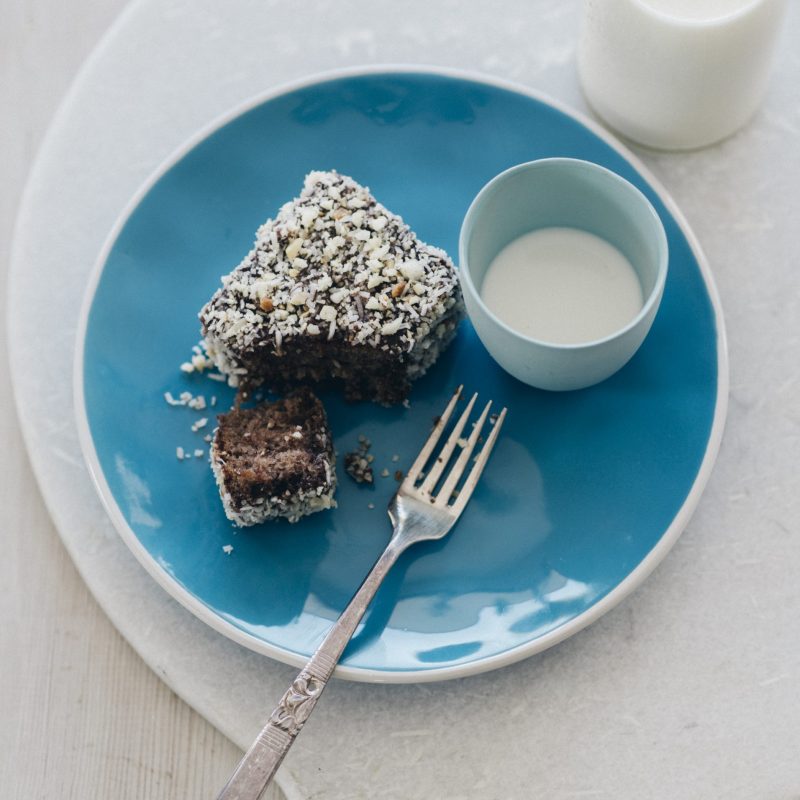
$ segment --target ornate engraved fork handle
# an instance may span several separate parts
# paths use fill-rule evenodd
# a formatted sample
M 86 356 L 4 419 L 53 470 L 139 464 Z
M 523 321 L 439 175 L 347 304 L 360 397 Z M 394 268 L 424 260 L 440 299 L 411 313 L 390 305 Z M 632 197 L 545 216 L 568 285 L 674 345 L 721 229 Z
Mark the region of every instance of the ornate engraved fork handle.
M 262 795 L 315 706 L 345 648 L 382 581 L 406 546 L 400 537 L 394 536 L 338 620 L 330 630 L 317 650 L 289 687 L 251 747 L 243 757 L 227 784 L 216 800 L 257 800 Z

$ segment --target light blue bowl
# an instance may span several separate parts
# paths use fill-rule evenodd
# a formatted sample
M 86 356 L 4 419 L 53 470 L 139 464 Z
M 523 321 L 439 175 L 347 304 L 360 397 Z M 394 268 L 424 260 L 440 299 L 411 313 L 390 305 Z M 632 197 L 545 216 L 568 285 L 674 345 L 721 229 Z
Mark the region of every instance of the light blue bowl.
M 552 390 L 571 390 L 591 386 L 611 376 L 627 363 L 637 351 L 649 331 L 661 301 L 667 274 L 668 248 L 665 230 L 653 206 L 637 188 L 614 172 L 588 161 L 568 158 L 548 158 L 517 165 L 497 175 L 479 192 L 465 216 L 459 240 L 460 274 L 467 309 L 478 336 L 493 358 L 509 373 L 530 386 Z M 578 344 L 553 344 L 523 335 L 500 320 L 484 303 L 479 292 L 491 260 L 511 241 L 534 230 L 552 226 L 577 228 L 601 237 L 619 249 L 635 267 L 642 286 L 644 303 L 640 313 L 625 327 L 605 338 Z

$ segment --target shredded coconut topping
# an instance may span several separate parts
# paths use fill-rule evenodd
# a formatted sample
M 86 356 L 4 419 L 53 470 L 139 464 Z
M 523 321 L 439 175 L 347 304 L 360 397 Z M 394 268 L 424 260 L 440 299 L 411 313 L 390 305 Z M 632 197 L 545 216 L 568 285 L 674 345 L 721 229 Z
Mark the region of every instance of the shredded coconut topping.
M 299 197 L 283 206 L 276 217 L 259 228 L 254 248 L 232 273 L 222 278 L 222 286 L 200 313 L 208 353 L 220 370 L 237 382 L 246 371 L 238 355 L 261 345 L 280 353 L 287 340 L 295 336 L 311 336 L 371 346 L 402 355 L 410 353 L 428 337 L 441 338 L 452 332 L 453 325 L 442 327 L 441 322 L 447 317 L 459 318 L 461 301 L 456 272 L 447 254 L 420 241 L 402 219 L 379 204 L 366 188 L 335 172 L 311 172 Z

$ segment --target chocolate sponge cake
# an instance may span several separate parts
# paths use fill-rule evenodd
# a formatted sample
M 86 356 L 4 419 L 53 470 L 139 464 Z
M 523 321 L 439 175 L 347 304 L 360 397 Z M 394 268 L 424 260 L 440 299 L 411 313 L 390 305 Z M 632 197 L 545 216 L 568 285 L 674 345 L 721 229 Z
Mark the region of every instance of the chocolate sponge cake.
M 336 506 L 333 497 L 336 485 L 333 445 L 325 413 L 321 403 L 309 389 L 299 389 L 281 400 L 251 408 L 237 408 L 218 416 L 218 426 L 211 445 L 211 465 L 219 487 L 226 515 L 239 526 L 248 526 L 283 516 L 293 523 L 304 515 Z
M 311 172 L 299 197 L 288 203 L 258 230 L 254 247 L 232 273 L 223 278 L 222 286 L 199 313 L 207 352 L 232 384 L 247 391 L 261 385 L 279 391 L 300 384 L 316 384 L 333 379 L 341 382 L 349 400 L 367 399 L 390 405 L 404 400 L 411 382 L 425 373 L 452 339 L 464 309 L 454 265 L 443 251 L 421 242 L 402 219 L 377 202 L 365 187 L 336 172 Z

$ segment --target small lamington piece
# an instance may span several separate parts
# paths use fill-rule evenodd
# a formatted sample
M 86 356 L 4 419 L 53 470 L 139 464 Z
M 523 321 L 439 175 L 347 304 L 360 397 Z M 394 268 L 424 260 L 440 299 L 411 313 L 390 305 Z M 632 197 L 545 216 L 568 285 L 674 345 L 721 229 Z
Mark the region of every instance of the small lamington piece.
M 254 525 L 273 518 L 284 517 L 293 522 L 308 514 L 335 506 L 334 493 L 336 485 L 334 453 L 332 439 L 322 404 L 310 390 L 303 388 L 274 403 L 266 403 L 253 408 L 236 408 L 218 416 L 219 424 L 211 444 L 211 462 L 227 517 L 240 526 Z
M 453 338 L 464 308 L 455 268 L 445 252 L 421 242 L 403 220 L 376 201 L 367 188 L 336 172 L 311 172 L 299 197 L 283 206 L 276 217 L 259 228 L 254 248 L 232 272 L 221 280 L 223 284 L 199 314 L 209 356 L 232 383 L 247 391 L 263 384 L 276 391 L 301 383 L 341 380 L 349 400 L 370 399 L 389 405 L 403 401 L 413 380 L 423 375 Z

